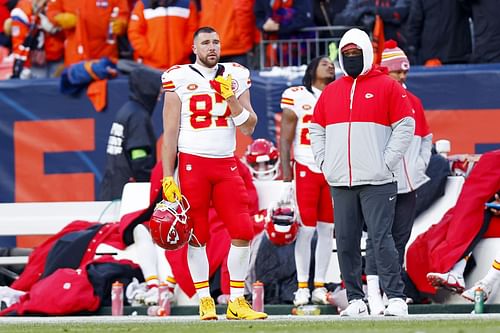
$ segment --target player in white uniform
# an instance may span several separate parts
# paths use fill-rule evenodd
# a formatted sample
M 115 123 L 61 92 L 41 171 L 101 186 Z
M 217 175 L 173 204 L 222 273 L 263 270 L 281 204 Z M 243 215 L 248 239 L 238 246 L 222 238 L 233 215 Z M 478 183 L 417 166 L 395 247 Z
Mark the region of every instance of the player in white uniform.
M 232 244 L 228 255 L 227 264 L 230 276 L 230 297 L 226 317 L 230 319 L 265 319 L 268 315 L 253 310 L 244 298 L 244 283 L 249 263 L 249 242 L 253 237 L 253 228 L 248 211 L 248 197 L 243 180 L 238 171 L 234 153 L 236 145 L 236 126 L 246 135 L 252 135 L 257 121 L 257 117 L 251 106 L 249 89 L 250 85 L 249 72 L 246 68 L 236 63 L 228 63 L 218 64 L 220 56 L 220 42 L 218 33 L 212 27 L 202 27 L 195 32 L 193 50 L 197 60 L 194 64 L 173 66 L 162 75 L 162 83 L 165 93 L 163 113 L 164 136 L 163 145 L 163 192 L 165 199 L 172 202 L 180 199 L 181 193 L 187 198 L 191 207 L 187 213 L 193 224 L 193 233 L 188 246 L 188 264 L 192 278 L 200 300 L 200 319 L 205 320 L 217 319 L 214 301 L 209 292 L 209 266 L 205 245 L 209 237 L 208 214 L 209 205 L 213 205 L 219 217 L 223 220 L 232 239 Z M 177 157 L 178 159 L 178 187 L 173 177 Z
M 298 289 L 295 294 L 294 304 L 298 306 L 309 303 L 311 295 L 308 285 L 309 277 L 311 250 L 311 241 L 316 230 L 318 238 L 315 254 L 314 288 L 312 294 L 312 302 L 318 304 L 327 304 L 327 291 L 325 287 L 325 277 L 333 247 L 333 207 L 329 187 L 322 173 L 315 164 L 310 141 L 308 126 L 311 120 L 316 102 L 324 87 L 335 79 L 334 65 L 328 57 L 319 57 L 312 60 L 306 70 L 303 80 L 303 86 L 290 87 L 282 93 L 281 106 L 282 110 L 280 150 L 284 182 L 291 182 L 295 177 L 296 195 L 301 224 L 295 245 L 295 256 L 298 284 Z M 291 155 L 290 153 L 293 142 L 294 173 L 292 173 Z

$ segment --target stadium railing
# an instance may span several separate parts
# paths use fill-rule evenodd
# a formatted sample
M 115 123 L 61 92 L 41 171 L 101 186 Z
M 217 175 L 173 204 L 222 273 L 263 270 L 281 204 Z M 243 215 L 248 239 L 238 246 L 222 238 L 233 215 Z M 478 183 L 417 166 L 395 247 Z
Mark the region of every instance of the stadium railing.
M 296 66 L 307 65 L 314 57 L 322 55 L 329 55 L 331 45 L 337 47 L 341 37 L 345 31 L 349 30 L 353 26 L 325 26 L 323 27 L 310 27 L 301 29 L 298 38 L 282 39 L 277 40 L 267 39 L 262 39 L 259 45 L 259 64 L 260 70 L 264 70 L 269 69 L 275 66 L 281 67 L 286 66 Z

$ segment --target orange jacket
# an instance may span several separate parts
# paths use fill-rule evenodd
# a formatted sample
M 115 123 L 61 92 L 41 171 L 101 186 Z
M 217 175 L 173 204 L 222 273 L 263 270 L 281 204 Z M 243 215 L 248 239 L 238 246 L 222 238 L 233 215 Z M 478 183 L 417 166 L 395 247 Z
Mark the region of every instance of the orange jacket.
M 168 7 L 163 7 L 151 8 L 150 1 L 146 0 L 142 0 L 137 2 L 132 12 L 129 24 L 128 33 L 129 40 L 135 52 L 135 57 L 140 61 L 147 65 L 160 69 L 167 69 L 176 64 L 185 64 L 190 62 L 189 57 L 191 53 L 192 40 L 192 36 L 198 26 L 198 15 L 195 4 L 190 0 L 178 0 Z
M 118 58 L 118 51 L 117 44 L 111 44 L 107 43 L 108 31 L 111 14 L 114 7 L 119 7 L 119 13 L 118 18 L 122 19 L 128 22 L 129 10 L 127 0 L 105 0 L 101 1 L 91 0 L 52 0 L 48 2 L 47 11 L 47 16 L 55 24 L 54 18 L 57 14 L 65 12 L 74 13 L 77 17 L 77 22 L 75 28 L 65 30 L 66 39 L 65 50 L 65 65 L 67 66 L 85 60 L 98 59 L 102 57 Z
M 253 10 L 255 0 L 201 0 L 200 23 L 200 27 L 205 26 L 211 26 L 218 32 L 221 40 L 221 55 L 226 56 L 244 54 L 251 50 L 253 46 L 256 27 L 255 24 L 255 16 Z
M 40 33 L 44 33 L 43 40 L 44 40 L 43 49 L 45 52 L 45 57 L 46 61 L 55 61 L 60 60 L 63 56 L 64 44 L 64 35 L 60 32 L 53 34 L 40 30 L 38 26 L 40 22 L 39 16 L 34 17 L 32 0 L 20 0 L 11 13 L 12 23 L 12 49 L 15 58 L 26 60 L 25 67 L 31 67 L 29 52 L 34 50 L 28 50 L 24 48 L 23 44 L 25 40 L 30 32 L 30 28 L 32 24 L 36 24 L 37 26 L 33 28 L 38 31 L 32 31 L 36 36 Z

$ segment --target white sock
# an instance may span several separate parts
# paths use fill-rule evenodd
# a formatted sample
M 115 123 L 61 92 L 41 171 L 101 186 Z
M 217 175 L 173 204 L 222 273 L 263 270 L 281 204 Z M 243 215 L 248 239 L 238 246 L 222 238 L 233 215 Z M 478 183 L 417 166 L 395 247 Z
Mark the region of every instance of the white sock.
M 309 274 L 311 253 L 311 241 L 313 237 L 315 231 L 314 227 L 301 226 L 299 228 L 297 238 L 295 244 L 295 259 L 297 274 L 297 279 L 299 283 L 307 283 L 309 278 Z
M 377 275 L 368 275 L 366 276 L 367 280 L 367 292 L 368 296 L 372 296 L 381 297 L 380 291 L 379 276 Z
M 489 285 L 493 287 L 500 279 L 500 261 L 498 260 L 494 260 L 492 265 L 488 271 L 487 275 L 482 279 L 482 282 Z
M 189 269 L 192 277 L 197 294 L 200 299 L 206 297 L 210 297 L 209 282 L 208 283 L 209 273 L 209 264 L 208 259 L 206 253 L 206 247 L 195 247 L 188 244 L 188 249 L 187 256 Z
M 316 228 L 318 237 L 317 242 L 315 254 L 315 271 L 314 280 L 315 284 L 325 282 L 326 274 L 330 260 L 333 248 L 333 235 L 334 225 L 331 223 L 318 222 Z
M 450 271 L 451 272 L 455 273 L 455 275 L 459 276 L 463 276 L 463 275 L 465 268 L 467 262 L 468 256 L 467 257 L 462 259 L 455 264 Z
M 176 285 L 177 285 L 176 279 L 172 276 L 168 275 L 166 279 L 166 283 L 168 287 L 169 291 L 172 291 L 170 292 L 174 293 Z
M 244 296 L 245 279 L 248 271 L 250 250 L 248 246 L 238 247 L 240 246 L 231 245 L 228 256 L 227 263 L 230 279 L 230 300 L 233 301 L 238 297 Z
M 158 286 L 159 284 L 157 268 L 156 263 L 157 265 L 156 248 L 150 234 L 146 227 L 142 224 L 138 224 L 133 230 L 133 234 L 134 242 L 137 247 L 137 253 L 145 254 L 137 257 L 138 263 L 146 280 L 147 285 L 150 286 L 154 285 Z

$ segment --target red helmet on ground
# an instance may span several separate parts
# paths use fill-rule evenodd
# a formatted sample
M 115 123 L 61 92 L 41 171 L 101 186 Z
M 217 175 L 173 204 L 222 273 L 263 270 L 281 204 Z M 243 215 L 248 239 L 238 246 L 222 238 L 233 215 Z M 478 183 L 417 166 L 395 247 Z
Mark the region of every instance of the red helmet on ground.
M 270 220 L 266 224 L 265 229 L 268 237 L 272 243 L 279 246 L 291 244 L 296 239 L 299 226 L 294 205 L 290 202 L 279 202 L 276 206 L 271 209 L 271 213 Z
M 248 147 L 244 157 L 245 164 L 249 167 L 254 179 L 265 180 L 275 180 L 279 175 L 279 152 L 272 142 L 261 138 L 262 139 L 257 139 L 251 143 Z
M 151 235 L 154 242 L 159 246 L 167 250 L 175 250 L 180 248 L 188 242 L 192 233 L 192 226 L 186 214 L 189 208 L 189 203 L 184 196 L 181 201 L 171 202 L 163 200 L 156 205 L 150 220 L 149 226 Z

